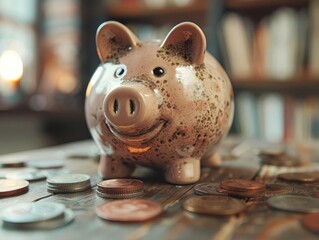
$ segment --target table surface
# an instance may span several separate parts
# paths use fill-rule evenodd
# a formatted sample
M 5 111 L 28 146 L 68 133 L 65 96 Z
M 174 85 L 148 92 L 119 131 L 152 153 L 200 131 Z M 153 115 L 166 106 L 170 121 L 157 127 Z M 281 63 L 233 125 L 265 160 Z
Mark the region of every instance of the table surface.
M 267 205 L 266 198 L 252 199 L 245 198 L 241 200 L 247 205 L 246 211 L 240 214 L 226 217 L 194 214 L 183 210 L 182 205 L 183 200 L 189 196 L 194 195 L 194 184 L 186 185 L 173 185 L 165 182 L 161 174 L 139 166 L 132 176 L 145 182 L 144 194 L 140 198 L 152 200 L 162 205 L 164 212 L 161 216 L 155 219 L 141 223 L 118 223 L 100 219 L 95 212 L 95 207 L 112 200 L 98 197 L 95 191 L 97 183 L 102 180 L 97 174 L 98 159 L 94 156 L 98 151 L 93 141 L 83 141 L 69 144 L 43 149 L 0 156 L 0 162 L 10 158 L 22 159 L 26 161 L 38 160 L 47 161 L 54 159 L 66 159 L 64 168 L 72 173 L 85 173 L 91 176 L 92 189 L 80 193 L 57 194 L 47 193 L 45 180 L 30 182 L 29 191 L 23 195 L 4 198 L 0 198 L 0 211 L 7 206 L 21 202 L 50 201 L 62 203 L 73 210 L 76 216 L 73 222 L 63 227 L 51 230 L 25 230 L 0 228 L 0 239 L 6 240 L 11 239 L 55 239 L 152 239 L 219 239 L 319 239 L 319 235 L 310 232 L 302 227 L 300 220 L 303 214 L 288 212 L 272 209 Z M 222 153 L 225 159 L 220 167 L 202 168 L 202 172 L 200 182 L 218 182 L 227 178 L 241 178 L 257 180 L 266 183 L 281 182 L 275 177 L 279 173 L 297 171 L 319 171 L 319 160 L 316 145 L 308 144 L 298 148 L 302 149 L 306 163 L 303 167 L 281 167 L 262 165 L 256 153 L 256 147 L 261 147 L 254 141 L 246 141 L 227 139 L 222 146 Z M 302 184 L 290 183 L 294 189 L 292 194 L 319 198 L 319 186 L 314 184 Z M 237 157 L 229 158 L 229 152 Z M 289 145 L 296 149 L 297 144 Z M 240 147 L 233 147 L 240 143 Z M 3 167 L 0 171 L 6 171 Z

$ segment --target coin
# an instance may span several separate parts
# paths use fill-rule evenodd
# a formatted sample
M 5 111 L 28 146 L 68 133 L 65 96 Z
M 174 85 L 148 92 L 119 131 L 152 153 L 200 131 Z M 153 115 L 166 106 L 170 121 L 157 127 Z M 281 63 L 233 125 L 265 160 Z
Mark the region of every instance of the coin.
M 319 181 L 319 172 L 292 172 L 288 173 L 283 173 L 278 175 L 277 178 L 281 180 L 288 181 L 304 183 L 314 182 Z
M 63 174 L 65 175 L 60 175 L 49 177 L 47 180 L 48 183 L 50 183 L 58 185 L 78 184 L 80 184 L 88 181 L 89 179 L 90 181 L 90 176 L 85 174 Z
M 30 223 L 42 221 L 52 219 L 60 216 L 65 212 L 65 207 L 63 204 L 51 202 L 34 202 L 30 203 L 20 203 L 10 206 L 6 208 L 2 211 L 1 216 L 3 222 L 14 223 Z
M 156 217 L 160 215 L 163 211 L 161 205 L 155 202 L 149 200 L 139 199 L 127 199 L 123 200 L 119 200 L 108 202 L 96 208 L 96 214 L 100 217 L 104 219 L 112 221 L 127 222 L 139 222 L 148 220 Z
M 52 159 L 46 159 L 44 160 L 39 160 L 29 161 L 27 164 L 28 166 L 33 167 L 39 169 L 49 169 L 60 168 L 64 166 L 64 161 L 60 160 Z
M 219 183 L 205 182 L 207 183 L 202 183 L 195 185 L 194 190 L 195 193 L 199 195 L 227 195 L 227 193 L 218 192 L 217 190 L 219 186 Z
M 65 175 L 60 175 L 52 176 L 48 177 L 47 182 L 47 190 L 48 192 L 57 193 L 70 193 L 83 191 L 87 190 L 91 188 L 90 177 L 89 175 L 83 174 L 63 174 Z
M 265 185 L 262 183 L 246 179 L 225 179 L 227 180 L 223 180 L 220 184 L 220 187 L 225 190 L 227 190 L 239 192 L 254 190 L 259 190 L 261 191 L 265 189 Z
M 106 180 L 102 181 L 97 184 L 97 193 L 100 197 L 113 198 L 121 198 L 137 196 L 142 194 L 143 192 L 143 188 L 144 184 L 142 181 L 135 179 L 109 179 L 111 180 Z
M 293 195 L 277 195 L 279 196 L 275 196 L 268 198 L 267 202 L 269 206 L 277 209 L 282 210 L 294 212 L 307 213 L 319 211 L 319 199 L 314 198 L 310 197 L 301 196 Z
M 185 200 L 182 205 L 185 210 L 192 212 L 201 214 L 216 215 L 230 215 L 237 214 L 245 210 L 246 206 L 242 201 L 230 197 L 224 196 L 211 195 L 209 195 L 204 196 L 193 196 Z
M 0 197 L 14 196 L 22 194 L 28 191 L 29 182 L 24 180 L 3 179 L 0 179 Z
M 319 233 L 319 212 L 315 212 L 317 213 L 310 213 L 303 216 L 301 220 L 303 226 L 307 229 L 315 233 Z
M 5 178 L 10 179 L 25 180 L 32 181 L 41 180 L 46 178 L 44 174 L 40 171 L 36 169 L 30 168 L 24 168 L 26 169 L 9 172 L 5 174 Z
M 5 168 L 10 167 L 15 168 L 24 167 L 25 165 L 25 161 L 23 157 L 23 159 L 19 159 L 19 157 L 8 157 L 6 158 L 1 160 L 0 163 L 0 167 L 4 167 Z
M 304 165 L 305 163 L 302 159 L 294 157 L 287 155 L 279 155 L 281 156 L 271 157 L 267 157 L 263 156 L 262 159 L 262 163 L 266 165 L 279 166 L 300 166 Z
M 265 194 L 267 197 L 275 195 L 281 195 L 294 192 L 293 191 L 293 188 L 291 186 L 284 184 L 272 183 L 274 184 L 266 184 L 266 189 Z
M 49 220 L 36 222 L 30 223 L 20 223 L 4 222 L 3 225 L 5 228 L 9 228 L 28 229 L 43 229 L 47 230 L 65 226 L 70 223 L 75 219 L 75 215 L 73 211 L 70 209 L 65 209 L 64 213 L 62 215 L 55 218 Z

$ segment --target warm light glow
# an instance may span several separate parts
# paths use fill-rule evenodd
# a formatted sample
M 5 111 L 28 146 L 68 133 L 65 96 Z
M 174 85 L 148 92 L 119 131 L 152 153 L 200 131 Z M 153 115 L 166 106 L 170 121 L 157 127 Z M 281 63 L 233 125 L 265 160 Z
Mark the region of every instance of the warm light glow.
M 149 147 L 142 148 L 128 147 L 129 152 L 132 153 L 143 153 L 149 150 L 151 148 Z
M 0 76 L 3 80 L 12 82 L 19 81 L 21 78 L 23 74 L 23 63 L 21 57 L 16 51 L 12 50 L 5 50 L 0 57 Z

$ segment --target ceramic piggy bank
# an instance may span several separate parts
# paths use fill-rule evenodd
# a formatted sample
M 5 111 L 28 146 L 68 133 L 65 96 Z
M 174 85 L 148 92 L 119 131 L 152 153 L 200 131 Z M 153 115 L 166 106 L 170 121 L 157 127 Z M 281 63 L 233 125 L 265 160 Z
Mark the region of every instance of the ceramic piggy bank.
M 97 31 L 96 39 L 98 55 L 102 63 L 95 72 L 87 88 L 85 108 L 87 122 L 92 136 L 102 152 L 98 173 L 104 178 L 113 178 L 128 177 L 133 171 L 136 165 L 147 166 L 161 171 L 168 182 L 176 184 L 186 184 L 196 182 L 200 177 L 200 167 L 202 163 L 216 164 L 216 148 L 229 129 L 233 116 L 233 93 L 229 79 L 221 66 L 206 50 L 206 39 L 201 29 L 193 23 L 185 22 L 176 26 L 169 32 L 164 40 L 153 40 L 142 42 L 125 26 L 117 22 L 111 21 L 102 24 Z

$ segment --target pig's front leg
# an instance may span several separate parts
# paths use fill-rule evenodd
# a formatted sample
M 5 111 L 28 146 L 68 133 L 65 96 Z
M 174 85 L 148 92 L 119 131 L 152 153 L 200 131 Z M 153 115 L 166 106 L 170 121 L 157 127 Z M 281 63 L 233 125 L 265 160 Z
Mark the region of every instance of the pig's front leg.
M 174 184 L 188 184 L 193 183 L 198 181 L 200 177 L 200 160 L 195 158 L 180 158 L 182 159 L 177 159 L 168 163 L 165 170 L 165 177 L 166 181 L 167 181 Z
M 131 175 L 135 168 L 135 166 L 131 164 L 129 164 L 118 159 L 110 157 L 111 156 L 101 155 L 98 170 L 99 175 L 104 179 L 117 178 L 129 177 Z

